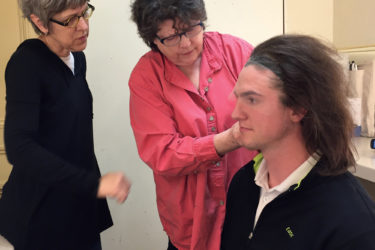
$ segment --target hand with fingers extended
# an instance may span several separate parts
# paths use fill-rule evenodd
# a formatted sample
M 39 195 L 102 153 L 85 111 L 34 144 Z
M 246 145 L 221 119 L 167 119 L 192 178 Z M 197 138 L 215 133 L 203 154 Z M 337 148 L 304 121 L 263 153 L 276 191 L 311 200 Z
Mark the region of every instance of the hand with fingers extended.
M 122 203 L 126 200 L 128 195 L 130 191 L 131 183 L 123 173 L 119 172 L 111 172 L 113 173 L 108 173 L 104 175 L 100 178 L 98 191 L 97 196 L 99 198 L 103 198 L 108 197 L 116 199 L 118 203 Z
M 231 140 L 233 144 L 236 144 L 242 146 L 240 142 L 241 137 L 240 126 L 238 120 L 237 122 L 233 124 L 234 125 L 230 128 L 231 134 Z

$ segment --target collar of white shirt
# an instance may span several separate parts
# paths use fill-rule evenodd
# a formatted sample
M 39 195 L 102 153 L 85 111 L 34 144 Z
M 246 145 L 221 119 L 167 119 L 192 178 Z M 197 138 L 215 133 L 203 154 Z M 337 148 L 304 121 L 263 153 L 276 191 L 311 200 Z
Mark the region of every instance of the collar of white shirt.
M 282 193 L 288 190 L 291 186 L 295 184 L 299 184 L 308 174 L 319 159 L 319 154 L 315 153 L 312 155 L 296 169 L 280 184 L 270 189 L 268 183 L 268 171 L 267 164 L 264 158 L 261 163 L 254 179 L 255 183 L 260 187 L 260 194 L 259 201 L 254 223 L 254 228 L 264 207 Z
M 260 187 L 265 189 L 265 191 L 270 192 L 275 190 L 281 193 L 289 189 L 290 186 L 297 184 L 308 174 L 319 159 L 319 154 L 315 153 L 312 155 L 296 169 L 281 183 L 273 188 L 269 189 L 268 180 L 268 170 L 265 158 L 261 163 L 254 179 L 255 183 Z

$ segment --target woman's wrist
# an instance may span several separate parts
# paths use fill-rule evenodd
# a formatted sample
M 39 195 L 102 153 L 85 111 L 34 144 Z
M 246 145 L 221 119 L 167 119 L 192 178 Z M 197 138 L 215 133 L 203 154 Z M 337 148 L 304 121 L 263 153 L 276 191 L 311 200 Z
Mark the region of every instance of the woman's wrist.
M 216 150 L 219 155 L 224 155 L 224 154 L 232 151 L 240 147 L 240 146 L 236 140 L 235 139 L 232 132 L 233 128 L 229 128 L 231 129 L 227 129 L 227 130 L 215 135 L 214 138 L 214 145 Z

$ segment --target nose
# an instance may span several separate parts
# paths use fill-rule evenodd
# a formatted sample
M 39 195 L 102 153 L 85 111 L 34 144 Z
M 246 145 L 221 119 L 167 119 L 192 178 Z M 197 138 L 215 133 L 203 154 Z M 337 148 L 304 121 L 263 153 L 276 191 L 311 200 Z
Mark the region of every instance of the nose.
M 240 100 L 236 100 L 236 103 L 231 115 L 233 119 L 237 121 L 244 120 L 246 118 L 244 114 L 241 110 L 241 105 L 239 101 Z
M 77 29 L 80 30 L 84 30 L 88 29 L 89 25 L 88 24 L 88 20 L 82 17 L 79 17 L 78 23 L 77 25 Z
M 186 34 L 182 34 L 184 35 L 181 35 L 180 43 L 179 46 L 183 48 L 188 47 L 189 47 L 191 43 L 190 38 L 187 37 Z

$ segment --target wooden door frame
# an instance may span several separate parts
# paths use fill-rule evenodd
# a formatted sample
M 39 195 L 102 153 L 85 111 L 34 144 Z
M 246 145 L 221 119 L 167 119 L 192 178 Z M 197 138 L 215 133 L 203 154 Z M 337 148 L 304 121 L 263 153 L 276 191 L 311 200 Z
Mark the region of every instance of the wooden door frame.
M 37 37 L 31 25 L 28 20 L 24 18 L 18 4 L 14 3 L 14 0 L 1 0 L 0 7 L 2 10 L 10 13 L 11 20 L 0 20 L 5 27 L 5 30 L 7 30 L 7 26 L 11 31 L 16 33 L 10 40 L 6 41 L 2 45 L 7 56 L 11 54 L 16 47 L 23 41 L 28 38 Z M 8 59 L 3 60 L 2 63 L 0 73 L 1 73 L 0 86 L 1 91 L 0 94 L 0 106 L 2 110 L 0 110 L 0 165 L 0 197 L 2 192 L 2 188 L 6 181 L 9 173 L 12 167 L 7 161 L 5 148 L 3 138 L 4 122 L 5 110 L 2 108 L 5 107 L 5 88 L 4 75 L 5 67 Z M 5 15 L 0 15 L 0 18 L 6 19 L 9 16 Z M 8 45 L 12 44 L 12 46 Z

